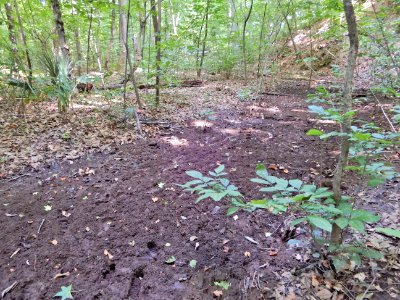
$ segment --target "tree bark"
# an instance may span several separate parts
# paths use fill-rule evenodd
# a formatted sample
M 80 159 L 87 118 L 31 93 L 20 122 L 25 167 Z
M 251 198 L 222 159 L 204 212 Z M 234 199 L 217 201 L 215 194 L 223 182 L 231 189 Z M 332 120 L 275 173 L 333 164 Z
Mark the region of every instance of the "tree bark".
M 127 19 L 126 15 L 125 10 L 127 4 L 127 0 L 119 0 L 119 29 L 120 47 L 121 51 L 120 58 L 120 63 L 125 62 L 126 58 L 126 52 L 127 36 Z
M 64 59 L 69 60 L 69 49 L 67 45 L 65 34 L 64 24 L 62 18 L 61 8 L 60 7 L 59 0 L 52 0 L 52 9 L 54 17 L 56 29 L 59 41 L 60 53 Z
M 5 8 L 7 21 L 6 22 L 8 30 L 9 35 L 9 39 L 11 46 L 11 61 L 10 76 L 13 76 L 13 73 L 17 71 L 17 60 L 18 62 L 17 53 L 18 55 L 17 46 L 17 41 L 15 33 L 14 22 L 12 11 L 12 7 L 11 3 L 8 2 L 4 4 Z
M 293 47 L 297 58 L 298 57 L 299 57 L 298 49 L 297 48 L 294 38 L 292 29 L 288 19 L 289 12 L 289 8 L 287 12 L 281 12 L 284 18 L 284 20 L 287 26 L 291 41 L 292 41 Z M 280 0 L 278 0 L 278 4 L 280 8 L 282 8 Z
M 250 18 L 252 12 L 253 6 L 253 0 L 251 0 L 250 7 L 248 13 L 245 18 L 243 26 L 242 38 L 243 54 L 244 69 L 245 75 L 245 79 L 247 82 L 247 61 L 246 42 L 246 30 L 247 24 Z
M 352 95 L 354 74 L 358 52 L 359 44 L 356 19 L 353 6 L 351 0 L 343 0 L 348 30 L 349 40 L 350 41 L 347 62 L 343 95 L 343 115 L 352 110 Z M 344 168 L 347 166 L 350 144 L 348 136 L 344 136 L 341 140 L 340 154 L 334 175 L 333 182 L 333 190 L 336 207 L 341 203 L 341 185 Z M 331 235 L 331 241 L 336 244 L 342 244 L 342 229 L 334 223 Z M 351 125 L 352 117 L 347 115 L 342 125 L 341 132 L 347 134 L 351 134 Z
M 205 51 L 208 33 L 209 14 L 209 12 L 210 0 L 207 0 L 206 4 L 205 15 L 205 31 L 202 43 L 202 48 L 199 66 L 197 72 L 197 78 L 200 78 L 201 76 L 205 54 Z
M 156 5 L 155 0 L 150 0 L 153 24 L 155 36 L 155 45 L 157 53 L 156 54 L 156 88 L 155 99 L 156 105 L 159 105 L 160 99 L 160 87 L 161 65 L 161 0 L 157 0 L 157 4 Z
M 110 67 L 111 54 L 112 52 L 113 44 L 115 36 L 115 27 L 116 13 L 114 7 L 111 12 L 111 20 L 110 33 L 110 37 L 107 52 L 105 62 L 105 69 L 108 71 Z M 115 0 L 113 0 L 111 4 L 115 5 Z
M 22 21 L 19 12 L 18 5 L 16 0 L 14 0 L 15 11 L 17 16 L 18 21 L 23 44 L 24 44 L 26 60 L 27 60 L 28 72 L 29 72 L 28 81 L 31 87 L 32 87 L 32 82 L 33 76 L 32 72 L 33 72 L 32 68 L 32 64 L 29 51 L 28 48 L 26 36 L 24 31 Z

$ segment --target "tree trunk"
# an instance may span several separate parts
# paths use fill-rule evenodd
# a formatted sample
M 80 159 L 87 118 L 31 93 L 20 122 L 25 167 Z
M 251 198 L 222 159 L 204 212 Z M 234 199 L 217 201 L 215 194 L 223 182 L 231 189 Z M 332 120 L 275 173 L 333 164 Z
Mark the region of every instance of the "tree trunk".
M 13 76 L 13 73 L 17 71 L 17 60 L 18 62 L 17 53 L 17 41 L 15 33 L 14 22 L 12 11 L 12 7 L 11 3 L 8 2 L 4 4 L 5 8 L 7 21 L 6 21 L 9 34 L 9 39 L 11 46 L 11 61 L 10 76 Z
M 77 63 L 76 61 L 78 77 L 82 75 L 82 67 L 81 69 L 82 57 L 81 47 L 80 38 L 80 32 L 78 26 L 74 31 L 75 44 L 76 50 L 76 57 Z M 72 0 L 71 1 L 71 14 L 72 16 L 76 15 L 75 11 L 72 5 Z
M 253 6 L 253 0 L 251 0 L 250 7 L 248 13 L 245 18 L 243 26 L 242 38 L 243 54 L 244 67 L 245 77 L 246 82 L 247 80 L 247 62 L 246 43 L 246 30 L 247 24 L 252 12 Z
M 59 41 L 60 53 L 64 59 L 69 60 L 69 49 L 67 45 L 65 34 L 64 25 L 62 18 L 62 15 L 59 2 L 58 0 L 52 0 L 52 9 L 54 17 L 56 27 L 56 31 L 58 36 Z
M 161 65 L 161 0 L 157 0 L 157 9 L 156 6 L 155 0 L 150 0 L 154 31 L 155 35 L 155 45 L 157 53 L 156 54 L 156 92 L 155 99 L 156 105 L 159 105 L 160 99 L 160 87 Z
M 205 14 L 205 31 L 202 44 L 202 51 L 200 59 L 199 67 L 197 71 L 197 78 L 200 78 L 201 76 L 205 54 L 206 43 L 208 34 L 209 9 L 210 1 L 211 0 L 207 0 Z
M 111 14 L 111 18 L 110 37 L 107 52 L 106 57 L 105 64 L 105 68 L 108 72 L 109 71 L 111 56 L 113 45 L 114 40 L 115 36 L 115 27 L 116 13 L 114 8 L 113 7 Z M 115 5 L 115 0 L 113 0 L 111 4 Z
M 127 1 L 125 0 L 119 0 L 119 29 L 120 47 L 121 51 L 120 56 L 120 63 L 125 62 L 126 58 L 126 52 L 127 36 L 127 19 L 125 9 L 127 5 Z
M 266 14 L 268 5 L 268 1 L 266 1 L 264 7 L 260 33 L 259 38 L 259 49 L 258 58 L 257 73 L 257 77 L 258 79 L 261 75 L 261 67 L 263 43 L 264 39 L 264 34 L 266 18 Z
M 281 12 L 284 18 L 284 20 L 287 26 L 291 41 L 292 41 L 293 47 L 297 58 L 298 57 L 299 59 L 299 55 L 297 47 L 295 42 L 294 37 L 291 26 L 288 19 L 289 12 L 289 8 L 287 12 Z M 280 8 L 282 8 L 280 0 L 278 0 L 278 4 Z
M 89 65 L 90 43 L 91 33 L 92 29 L 93 13 L 93 6 L 90 11 L 89 20 L 89 25 L 87 37 L 87 47 L 86 64 L 86 74 L 89 74 Z
M 356 19 L 353 6 L 351 0 L 343 0 L 348 30 L 349 40 L 350 41 L 345 78 L 343 97 L 343 108 L 344 106 L 343 115 L 352 110 L 352 94 L 354 74 L 359 44 Z M 341 201 L 341 185 L 344 168 L 347 166 L 350 144 L 349 138 L 346 136 L 341 138 L 340 154 L 333 180 L 333 189 L 334 197 L 337 207 Z M 342 244 L 342 229 L 335 224 L 333 224 L 333 229 L 331 235 L 331 241 L 336 244 Z M 341 132 L 348 134 L 351 134 L 351 125 L 352 117 L 348 115 L 343 122 Z
M 16 0 L 14 0 L 15 10 L 17 17 L 20 29 L 20 32 L 24 46 L 25 50 L 25 54 L 27 62 L 28 70 L 29 74 L 28 79 L 28 81 L 31 87 L 32 87 L 32 77 L 33 79 L 32 70 L 32 64 L 28 48 L 26 36 L 24 31 L 22 21 L 19 12 L 18 5 Z

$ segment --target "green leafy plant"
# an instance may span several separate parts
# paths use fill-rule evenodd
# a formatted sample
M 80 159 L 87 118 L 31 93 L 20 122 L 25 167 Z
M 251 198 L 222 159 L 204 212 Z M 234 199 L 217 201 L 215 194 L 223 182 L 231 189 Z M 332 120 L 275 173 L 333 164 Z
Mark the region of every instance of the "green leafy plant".
M 59 112 L 64 113 L 68 110 L 70 103 L 71 98 L 75 85 L 72 80 L 70 75 L 71 69 L 71 63 L 67 58 L 55 56 L 46 52 L 42 56 L 42 63 L 45 69 L 50 77 L 51 85 L 47 92 L 51 96 L 57 98 L 58 108 Z
M 195 170 L 191 170 L 186 172 L 187 175 L 193 178 L 193 180 L 189 181 L 184 184 L 179 186 L 185 190 L 196 194 L 199 196 L 196 201 L 196 203 L 208 198 L 212 199 L 214 201 L 220 201 L 224 198 L 229 199 L 232 204 L 238 203 L 239 204 L 244 204 L 244 202 L 240 199 L 244 196 L 239 192 L 237 187 L 231 183 L 228 179 L 224 177 L 226 174 L 224 165 L 220 165 L 213 171 L 208 171 L 208 176 L 204 175 L 200 172 Z M 232 209 L 229 213 L 235 213 Z
M 385 133 L 378 127 L 371 123 L 366 123 L 362 120 L 357 120 L 362 126 L 351 126 L 351 132 L 348 134 L 336 131 L 325 133 L 323 131 L 313 128 L 308 131 L 306 135 L 313 136 L 318 136 L 322 139 L 326 139 L 334 137 L 347 137 L 351 144 L 349 152 L 349 159 L 353 164 L 346 167 L 347 170 L 357 171 L 360 175 L 368 177 L 368 186 L 376 186 L 386 181 L 394 178 L 397 174 L 393 167 L 383 162 L 377 161 L 386 148 L 392 146 L 399 144 L 400 133 Z M 320 106 L 309 106 L 310 111 L 319 115 L 324 119 L 332 120 L 340 124 L 344 122 L 345 118 L 355 115 L 354 111 L 342 115 L 339 110 L 333 108 L 327 109 Z
M 56 293 L 53 297 L 53 298 L 57 297 L 61 297 L 61 300 L 74 299 L 72 295 L 72 284 L 68 286 L 62 286 L 60 291 Z

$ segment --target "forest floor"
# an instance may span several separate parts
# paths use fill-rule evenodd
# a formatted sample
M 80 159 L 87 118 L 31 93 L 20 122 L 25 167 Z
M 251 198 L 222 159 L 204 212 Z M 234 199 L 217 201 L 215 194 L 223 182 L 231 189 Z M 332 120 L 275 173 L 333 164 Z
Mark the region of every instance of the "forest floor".
M 46 118 L 37 114 L 21 119 L 5 115 L 0 117 L 0 124 L 9 131 L 0 133 L 3 161 L 1 170 L 3 178 L 0 182 L 0 227 L 3 233 L 0 248 L 0 291 L 16 284 L 3 299 L 50 299 L 62 286 L 73 285 L 74 299 L 212 299 L 218 297 L 225 299 L 356 299 L 357 295 L 378 299 L 397 299 L 400 295 L 400 267 L 398 241 L 371 232 L 367 242 L 387 255 L 380 262 L 366 261 L 364 267 L 353 272 L 335 274 L 327 261 L 316 256 L 305 228 L 299 227 L 291 237 L 292 243 L 283 238 L 290 231 L 289 224 L 294 215 L 273 215 L 266 211 L 240 212 L 233 216 L 226 216 L 227 203 L 207 200 L 195 205 L 195 197 L 176 186 L 188 181 L 187 170 L 209 171 L 221 164 L 225 165 L 229 178 L 249 200 L 260 196 L 257 185 L 249 181 L 255 174 L 255 165 L 264 162 L 272 174 L 286 178 L 299 178 L 308 182 L 317 182 L 330 175 L 334 168 L 338 152 L 337 144 L 305 135 L 306 131 L 313 127 L 331 129 L 333 125 L 320 121 L 307 111 L 307 87 L 300 83 L 282 84 L 273 95 L 264 94 L 256 99 L 244 99 L 238 91 L 246 91 L 241 82 L 210 82 L 201 87 L 164 90 L 166 102 L 163 111 L 152 110 L 139 112 L 144 118 L 155 121 L 156 125 L 143 125 L 146 138 L 137 139 L 133 129 L 112 119 L 98 118 L 103 108 L 88 108 L 90 100 L 75 106 L 75 112 L 82 108 L 87 122 L 81 113 L 71 113 L 72 121 L 65 121 L 47 111 Z M 382 224 L 398 228 L 400 216 L 400 187 L 397 180 L 378 188 L 368 188 L 350 177 L 346 184 L 348 194 L 363 199 L 362 204 L 382 214 Z M 363 104 L 363 114 L 379 119 L 380 109 L 373 105 Z M 230 285 L 227 291 L 214 283 L 228 281 Z M 213 110 L 213 120 L 207 119 L 205 110 Z M 177 259 L 171 264 L 165 263 L 172 255 Z M 198 261 L 194 269 L 188 264 L 193 260 Z M 395 163 L 399 157 L 391 157 Z

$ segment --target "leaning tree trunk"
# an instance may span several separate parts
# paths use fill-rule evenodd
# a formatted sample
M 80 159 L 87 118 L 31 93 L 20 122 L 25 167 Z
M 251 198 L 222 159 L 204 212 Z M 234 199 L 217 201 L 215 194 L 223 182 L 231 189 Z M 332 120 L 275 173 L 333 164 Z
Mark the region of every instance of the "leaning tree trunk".
M 9 35 L 9 39 L 11 46 L 11 62 L 10 75 L 11 77 L 15 71 L 16 73 L 17 69 L 17 41 L 15 33 L 14 22 L 12 11 L 12 4 L 8 2 L 4 4 L 5 8 L 7 21 L 6 22 L 8 30 Z
M 69 60 L 69 49 L 67 45 L 65 34 L 64 25 L 62 18 L 62 15 L 59 2 L 58 0 L 52 0 L 52 8 L 56 27 L 56 31 L 58 36 L 59 42 L 60 51 L 62 56 L 65 60 Z
M 349 40 L 350 42 L 347 63 L 343 96 L 343 108 L 344 106 L 343 115 L 352 110 L 352 97 L 353 81 L 359 44 L 356 19 L 353 6 L 351 0 L 343 0 L 348 30 Z M 341 141 L 340 154 L 333 180 L 333 190 L 336 207 L 341 203 L 341 183 L 344 169 L 348 161 L 350 142 L 348 136 L 344 136 Z M 331 241 L 336 244 L 341 244 L 342 240 L 342 231 L 340 227 L 333 223 L 333 229 L 331 235 Z M 348 115 L 343 122 L 341 131 L 346 134 L 351 134 L 351 125 L 352 117 Z

